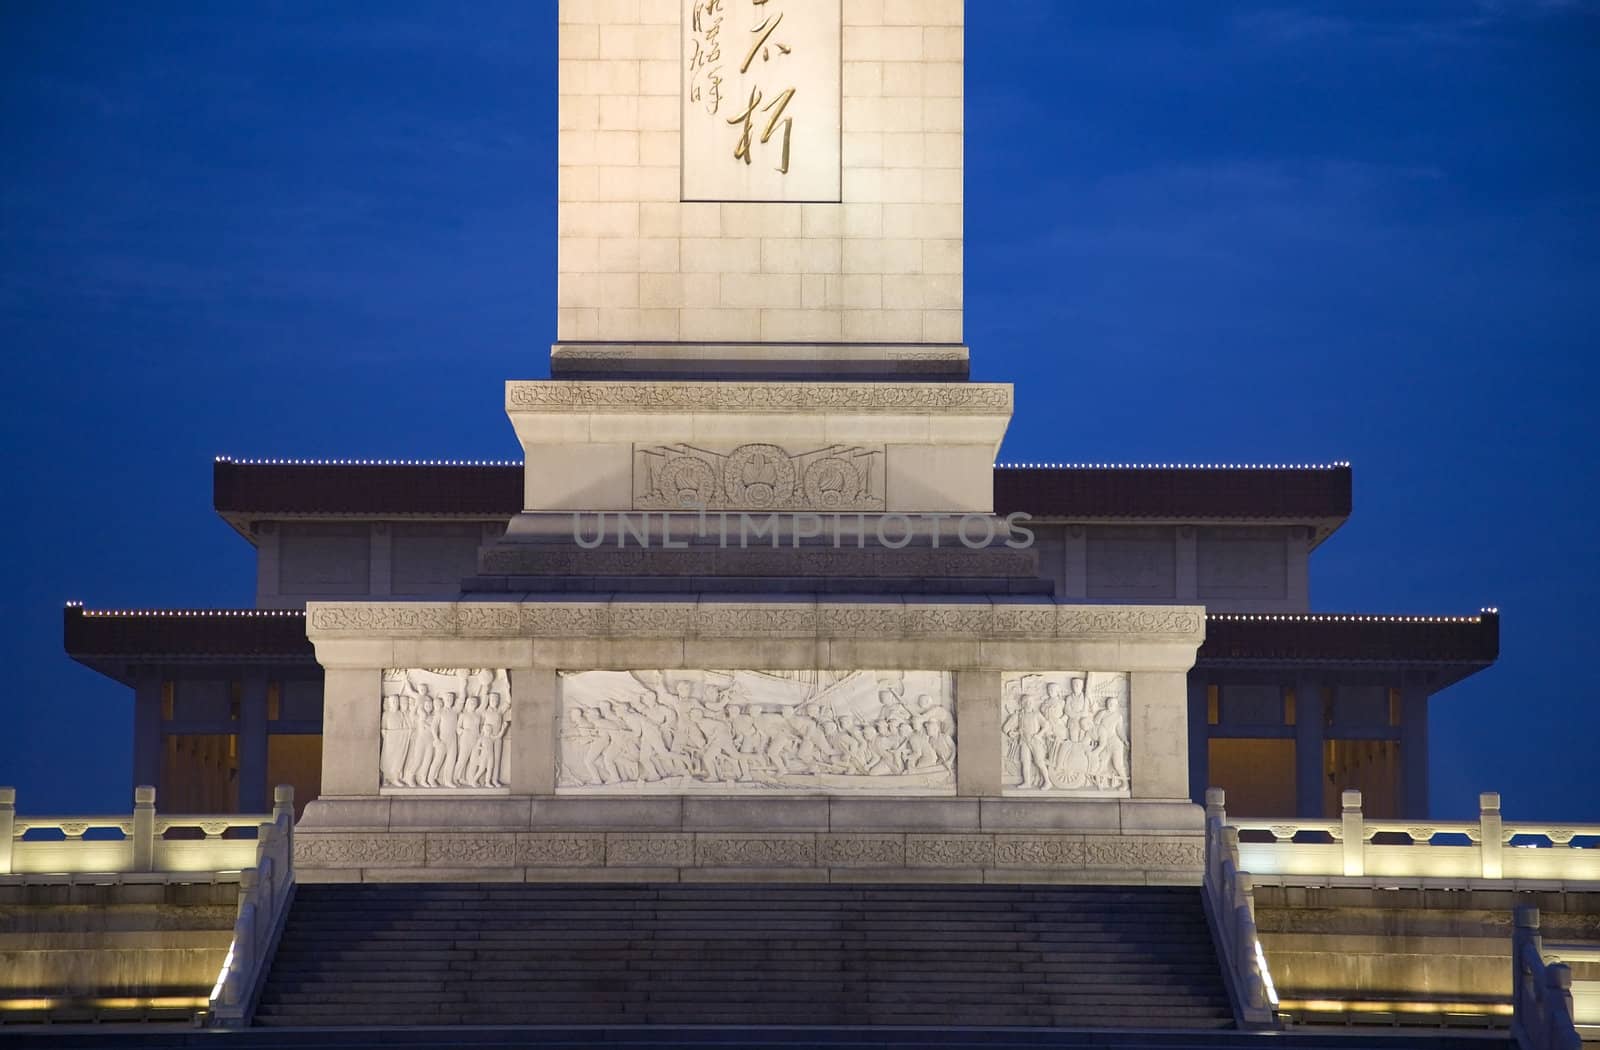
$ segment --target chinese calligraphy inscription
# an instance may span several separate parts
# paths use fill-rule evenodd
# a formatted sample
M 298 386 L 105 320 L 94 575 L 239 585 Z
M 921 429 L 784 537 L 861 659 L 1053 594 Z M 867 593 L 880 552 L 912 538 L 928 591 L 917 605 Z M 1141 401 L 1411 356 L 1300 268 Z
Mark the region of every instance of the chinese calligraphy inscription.
M 683 200 L 696 201 L 836 202 L 840 199 L 841 57 L 842 35 L 841 0 L 684 0 L 683 91 Z

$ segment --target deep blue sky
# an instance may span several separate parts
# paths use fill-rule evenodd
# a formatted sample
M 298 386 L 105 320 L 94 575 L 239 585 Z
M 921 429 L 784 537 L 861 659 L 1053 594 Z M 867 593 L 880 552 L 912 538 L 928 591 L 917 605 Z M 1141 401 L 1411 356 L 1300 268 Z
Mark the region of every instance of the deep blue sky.
M 1355 463 L 1356 515 L 1313 559 L 1317 610 L 1463 614 L 1497 603 L 1505 613 L 1502 662 L 1433 701 L 1433 785 L 1435 815 L 1472 814 L 1479 789 L 1502 789 L 1508 817 L 1600 820 L 1600 706 L 1594 681 L 1597 227 L 1600 10 L 1584 0 L 1246 4 L 1017 1 L 968 5 L 967 332 L 978 378 L 1019 383 L 1005 460 Z M 503 380 L 544 376 L 554 328 L 554 0 L 469 3 L 77 4 L 0 2 L 0 426 L 9 465 L 3 658 L 11 672 L 0 736 L 0 782 L 18 785 L 24 810 L 120 809 L 128 802 L 130 694 L 61 655 L 59 607 L 69 597 L 97 606 L 248 605 L 253 592 L 252 551 L 210 511 L 212 456 L 515 458 L 519 451 L 500 407 Z

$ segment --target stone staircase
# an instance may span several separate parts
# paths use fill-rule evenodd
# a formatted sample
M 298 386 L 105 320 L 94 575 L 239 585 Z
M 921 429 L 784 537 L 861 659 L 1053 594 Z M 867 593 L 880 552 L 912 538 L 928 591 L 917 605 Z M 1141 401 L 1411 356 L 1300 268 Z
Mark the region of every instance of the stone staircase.
M 1231 1027 L 1231 1013 L 1197 889 L 1017 886 L 571 885 L 358 885 L 300 886 L 255 1018 L 261 1026 L 446 1025 L 878 1025 L 1205 1028 Z

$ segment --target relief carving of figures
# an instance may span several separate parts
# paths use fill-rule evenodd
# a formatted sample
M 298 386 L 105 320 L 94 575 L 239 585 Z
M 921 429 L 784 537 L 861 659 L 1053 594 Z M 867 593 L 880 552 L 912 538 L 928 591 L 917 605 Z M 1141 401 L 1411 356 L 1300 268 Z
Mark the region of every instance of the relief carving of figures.
M 505 739 L 510 727 L 510 688 L 505 669 L 387 669 L 384 673 L 380 738 L 380 787 L 392 790 L 496 790 L 508 786 L 504 764 Z
M 795 454 L 775 445 L 755 443 L 722 452 L 681 445 L 636 449 L 634 479 L 634 510 L 770 510 L 879 511 L 883 510 L 884 448 L 833 446 Z
M 558 794 L 650 794 L 779 792 L 950 794 L 954 793 L 955 725 L 951 676 L 945 672 L 565 671 L 561 677 L 561 719 Z
M 1130 794 L 1129 677 L 1125 672 L 1065 672 L 1005 673 L 1002 686 L 1002 745 L 1004 749 L 1004 793 L 1089 797 L 1126 797 Z

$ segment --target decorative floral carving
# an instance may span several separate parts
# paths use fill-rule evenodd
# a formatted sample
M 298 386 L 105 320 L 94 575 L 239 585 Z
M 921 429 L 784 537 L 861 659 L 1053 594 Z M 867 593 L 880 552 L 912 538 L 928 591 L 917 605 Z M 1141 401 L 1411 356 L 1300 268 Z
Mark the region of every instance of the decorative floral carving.
M 904 837 L 900 835 L 834 834 L 819 836 L 817 843 L 818 861 L 819 865 L 839 867 L 900 866 L 905 865 L 905 848 Z
M 999 867 L 1080 868 L 1085 862 L 1084 842 L 1081 838 L 1069 836 L 1020 836 L 1000 835 L 996 841 L 996 862 Z
M 719 637 L 730 635 L 808 636 L 817 633 L 817 611 L 815 606 L 810 604 L 755 606 L 741 604 L 736 606 L 704 605 L 697 608 L 695 616 L 695 633 Z
M 908 835 L 906 842 L 906 862 L 910 866 L 965 867 L 994 867 L 995 845 L 992 837 L 983 835 Z
M 697 864 L 703 867 L 809 867 L 815 864 L 815 845 L 811 836 L 768 836 L 764 837 L 716 836 L 700 834 L 696 841 Z
M 955 729 L 952 677 L 948 672 L 916 671 L 601 670 L 561 673 L 558 793 L 642 794 L 811 792 L 946 795 L 954 793 Z
M 1059 671 L 1055 672 L 1005 672 L 1002 676 L 1002 783 L 1004 794 L 1094 797 L 1128 797 L 1130 790 L 1129 674 L 1122 672 Z
M 458 608 L 458 624 L 462 633 L 470 635 L 516 635 L 521 627 L 519 611 L 516 606 L 503 603 L 482 603 L 462 603 Z
M 1199 840 L 1183 840 L 1135 837 L 1090 837 L 1085 840 L 1085 863 L 1090 867 L 1129 869 L 1152 868 L 1187 869 L 1201 869 L 1204 865 L 1204 843 Z
M 904 605 L 822 604 L 819 608 L 819 624 L 822 634 L 831 636 L 898 637 L 907 633 L 907 615 Z
M 603 866 L 607 856 L 604 835 L 571 835 L 526 833 L 516 835 L 516 863 L 523 866 L 564 867 Z
M 455 604 L 426 603 L 380 604 L 372 603 L 340 603 L 311 606 L 310 624 L 311 630 L 327 632 L 344 631 L 379 634 L 453 634 L 457 626 Z
M 438 669 L 398 668 L 384 671 L 379 756 L 380 787 L 387 790 L 406 791 L 503 789 L 508 781 L 504 764 L 505 741 L 510 725 L 511 695 L 507 670 L 450 668 Z
M 523 632 L 535 638 L 587 637 L 604 636 L 609 631 L 609 610 L 607 605 L 595 604 L 560 603 L 540 605 L 524 605 L 520 607 L 520 625 Z
M 606 837 L 606 865 L 611 866 L 642 866 L 687 867 L 693 865 L 694 847 L 693 836 L 689 834 L 648 835 L 642 834 L 613 834 Z
M 425 838 L 420 835 L 411 836 L 394 834 L 376 835 L 320 835 L 301 831 L 294 838 L 294 861 L 296 866 L 309 867 L 420 866 L 425 862 Z
M 426 848 L 427 864 L 431 866 L 488 867 L 507 867 L 515 864 L 516 850 L 515 836 L 509 833 L 484 835 L 431 834 L 427 837 Z
M 1058 632 L 1064 636 L 1107 634 L 1164 634 L 1195 635 L 1203 631 L 1203 613 L 1172 609 L 1104 608 L 1077 606 L 1060 606 L 1058 610 Z
M 336 603 L 311 605 L 308 629 L 311 636 L 353 634 L 378 636 L 549 637 L 666 636 L 689 633 L 693 624 L 702 635 L 722 631 L 735 638 L 748 626 L 757 626 L 756 634 L 794 630 L 809 633 L 801 624 L 813 615 L 822 636 L 939 637 L 992 633 L 1027 638 L 1074 638 L 1099 635 L 1181 637 L 1198 640 L 1204 628 L 1200 616 L 1184 609 L 1062 606 L 1049 603 L 883 604 L 842 602 L 792 603 L 785 612 L 747 616 L 735 601 L 711 618 L 696 618 L 693 602 L 669 601 L 604 604 L 595 602 Z M 930 561 L 904 560 L 905 552 L 788 549 L 543 551 L 502 548 L 500 572 L 626 575 L 668 562 L 683 575 L 737 574 L 919 575 L 918 567 L 946 575 L 1013 576 L 1024 551 L 920 551 Z
M 834 409 L 867 412 L 950 410 L 989 415 L 1010 415 L 1012 411 L 1012 387 L 1008 384 L 948 383 L 780 383 L 527 381 L 507 383 L 507 410 L 551 410 L 586 411 L 612 409 L 642 409 L 738 412 L 787 412 Z
M 688 634 L 695 606 L 683 603 L 651 603 L 647 604 L 613 604 L 610 608 L 610 634 L 617 635 L 673 636 Z
M 993 616 L 991 607 L 986 604 L 937 607 L 906 606 L 906 612 L 909 632 L 918 634 L 947 635 L 962 637 L 977 637 L 987 633 L 992 626 Z
M 993 632 L 1000 634 L 1051 637 L 1055 634 L 1056 608 L 1053 604 L 1035 605 L 998 605 L 994 607 Z

